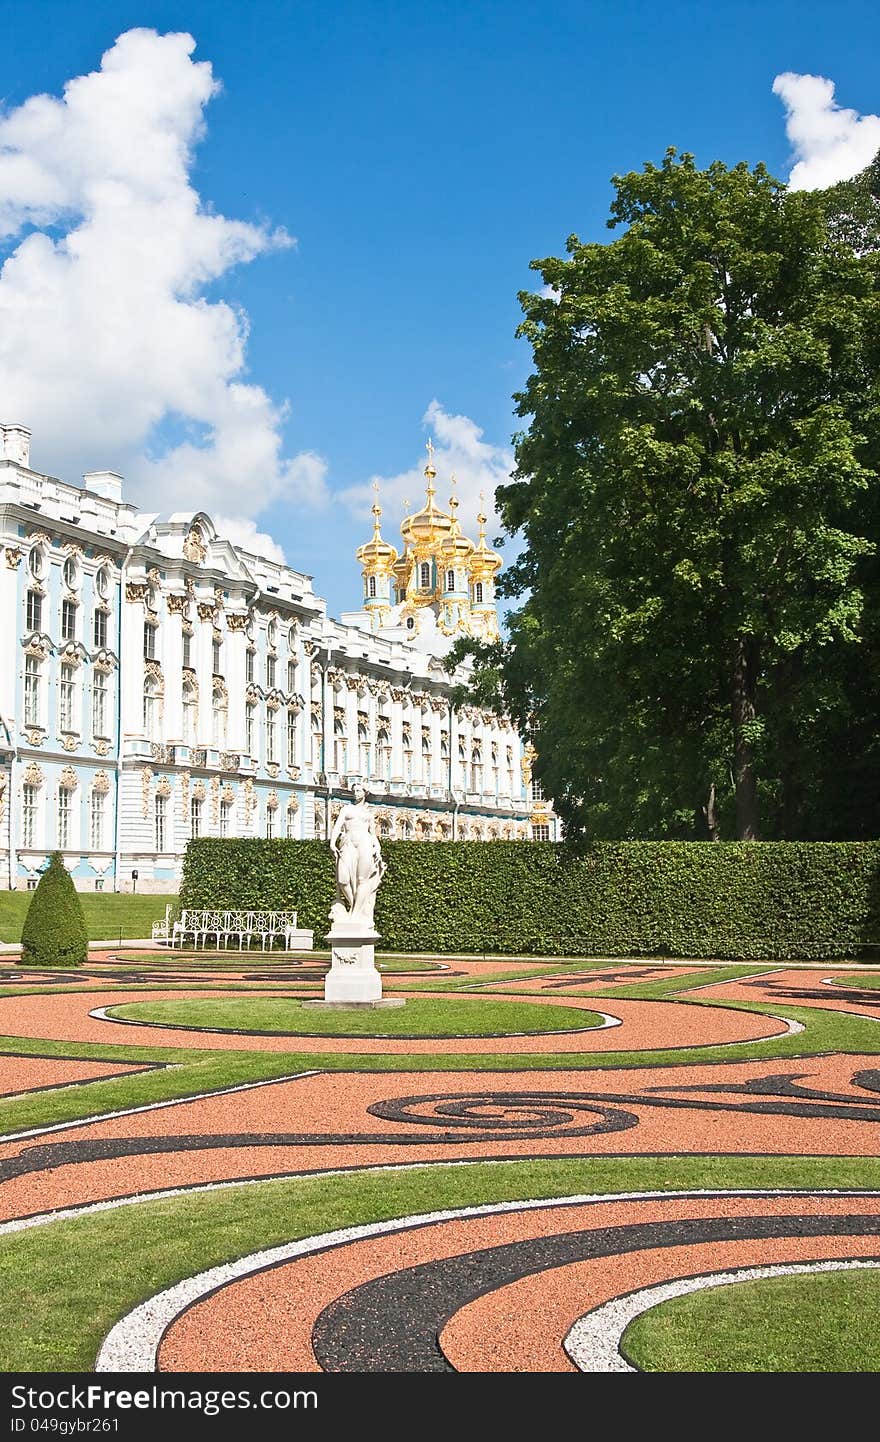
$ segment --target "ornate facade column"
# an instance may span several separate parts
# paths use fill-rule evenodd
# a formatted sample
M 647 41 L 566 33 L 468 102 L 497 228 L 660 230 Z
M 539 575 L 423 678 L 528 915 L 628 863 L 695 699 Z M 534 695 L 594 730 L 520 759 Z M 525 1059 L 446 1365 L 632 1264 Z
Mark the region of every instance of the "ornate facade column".
M 121 648 L 125 660 L 124 673 L 120 678 L 121 729 L 124 737 L 144 737 L 144 627 L 145 613 L 143 604 L 147 589 L 147 583 L 128 581 L 125 586 L 125 602 L 123 608 L 122 624 L 124 633 Z
M 399 688 L 392 688 L 391 693 L 391 783 L 402 783 L 404 774 L 403 767 L 403 702 L 406 692 Z
M 201 748 L 209 747 L 212 743 L 213 720 L 212 715 L 213 685 L 213 626 L 215 603 L 203 600 L 198 602 L 192 649 L 198 687 L 198 723 L 196 743 Z
M 183 616 L 188 599 L 186 595 L 169 594 L 166 598 L 166 618 L 162 643 L 164 686 L 164 741 L 170 745 L 181 745 L 183 741 L 182 676 L 183 654 L 183 636 L 182 632 Z
M 245 632 L 247 621 L 247 613 L 226 613 L 225 659 L 224 663 L 228 694 L 227 750 L 233 753 L 245 754 L 246 663 L 247 638 Z

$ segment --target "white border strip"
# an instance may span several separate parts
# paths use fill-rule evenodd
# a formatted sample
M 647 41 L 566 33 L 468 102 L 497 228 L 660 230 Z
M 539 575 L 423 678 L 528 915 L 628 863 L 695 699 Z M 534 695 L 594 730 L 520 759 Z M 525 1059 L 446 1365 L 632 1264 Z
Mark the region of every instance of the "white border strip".
M 307 1255 L 377 1236 L 460 1219 L 542 1209 L 633 1201 L 681 1200 L 691 1198 L 810 1196 L 877 1196 L 876 1192 L 840 1190 L 742 1189 L 732 1190 L 661 1191 L 578 1195 L 472 1206 L 395 1218 L 379 1222 L 344 1228 L 282 1244 L 206 1270 L 160 1292 L 130 1311 L 108 1332 L 95 1361 L 95 1372 L 156 1372 L 159 1347 L 168 1328 L 184 1310 L 213 1291 L 252 1274 Z
M 533 1037 L 579 1035 L 598 1030 L 622 1025 L 621 1018 L 590 1008 L 580 1008 L 602 1018 L 602 1025 L 523 1033 L 511 1032 L 474 1035 L 400 1036 L 376 1034 L 373 1038 L 367 1035 L 306 1032 L 237 1031 L 230 1027 L 211 1027 L 127 1018 L 107 1014 L 112 1005 L 130 1005 L 138 1003 L 123 1002 L 93 1009 L 87 1014 L 91 1018 L 117 1025 L 176 1030 L 198 1035 L 217 1035 L 276 1038 L 282 1040 L 310 1041 L 331 1039 L 338 1040 L 442 1041 L 449 1040 L 464 1041 L 507 1040 Z M 277 998 L 281 1000 L 298 1000 L 298 998 Z
M 576 1321 L 563 1340 L 564 1349 L 579 1371 L 586 1373 L 637 1372 L 641 1370 L 628 1363 L 619 1349 L 625 1330 L 636 1318 L 670 1300 L 702 1290 L 788 1275 L 880 1268 L 880 1260 L 852 1260 L 836 1259 L 809 1263 L 783 1263 L 761 1267 L 749 1267 L 657 1284 L 604 1304 Z

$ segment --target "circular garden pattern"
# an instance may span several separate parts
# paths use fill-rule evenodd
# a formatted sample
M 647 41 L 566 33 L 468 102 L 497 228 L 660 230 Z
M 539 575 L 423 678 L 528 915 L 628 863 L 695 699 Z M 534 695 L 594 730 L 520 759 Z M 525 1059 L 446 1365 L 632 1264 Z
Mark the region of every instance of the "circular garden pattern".
M 880 996 L 872 975 L 849 966 L 444 959 L 417 966 L 400 957 L 384 976 L 385 993 L 407 999 L 404 1009 L 342 1013 L 303 1010 L 302 1001 L 321 997 L 325 959 L 168 952 L 92 953 L 86 967 L 55 973 L 22 968 L 15 956 L 0 962 L 0 1364 L 9 1371 L 252 1371 L 287 1372 L 878 1370 L 874 1317 L 880 1296 Z

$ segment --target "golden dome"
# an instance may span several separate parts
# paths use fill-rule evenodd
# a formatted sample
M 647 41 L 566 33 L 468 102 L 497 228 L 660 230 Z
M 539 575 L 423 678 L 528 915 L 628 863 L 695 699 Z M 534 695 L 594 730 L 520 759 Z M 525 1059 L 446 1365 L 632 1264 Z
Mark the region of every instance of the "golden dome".
M 382 539 L 380 532 L 380 523 L 382 512 L 377 496 L 371 509 L 375 521 L 372 539 L 357 549 L 356 558 L 365 570 L 391 573 L 398 559 L 398 553 L 395 547 Z
M 434 503 L 436 471 L 433 466 L 433 443 L 429 440 L 427 444 L 429 459 L 424 471 L 427 483 L 426 490 L 426 505 L 413 516 L 407 516 L 401 526 L 401 534 L 407 546 L 413 546 L 423 553 L 434 550 L 443 538 L 449 534 L 452 526 L 452 518 L 441 511 Z
M 440 549 L 445 562 L 453 565 L 457 562 L 465 565 L 475 549 L 474 543 L 468 538 L 462 534 L 461 527 L 457 514 L 459 503 L 457 496 L 454 492 L 449 501 L 451 516 L 451 523 L 449 533 L 441 540 Z M 454 486 L 455 480 L 453 475 L 452 480 Z
M 491 578 L 504 566 L 503 558 L 486 544 L 485 531 L 487 518 L 482 509 L 478 516 L 479 534 L 479 540 L 471 558 L 468 567 L 471 577 L 478 579 Z M 481 501 L 485 498 L 481 495 Z

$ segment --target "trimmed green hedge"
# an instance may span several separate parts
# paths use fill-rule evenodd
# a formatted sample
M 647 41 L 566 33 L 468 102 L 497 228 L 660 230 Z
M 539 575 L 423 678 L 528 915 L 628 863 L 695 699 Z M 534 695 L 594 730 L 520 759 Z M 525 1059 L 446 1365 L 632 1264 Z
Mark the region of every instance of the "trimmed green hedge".
M 86 961 L 88 952 L 88 936 L 80 900 L 60 852 L 54 852 L 33 893 L 22 930 L 21 943 L 21 965 L 43 967 L 69 967 L 81 965 Z
M 598 843 L 579 853 L 552 843 L 493 842 L 421 843 L 401 841 L 381 844 L 388 868 L 377 898 L 376 921 L 384 949 L 398 951 L 607 956 L 661 955 L 742 959 L 830 958 L 864 956 L 872 946 L 880 950 L 880 843 L 722 843 L 638 842 Z M 300 925 L 314 929 L 317 946 L 323 944 L 335 887 L 331 854 L 325 841 L 199 839 L 188 843 L 180 899 L 181 907 L 297 909 Z

